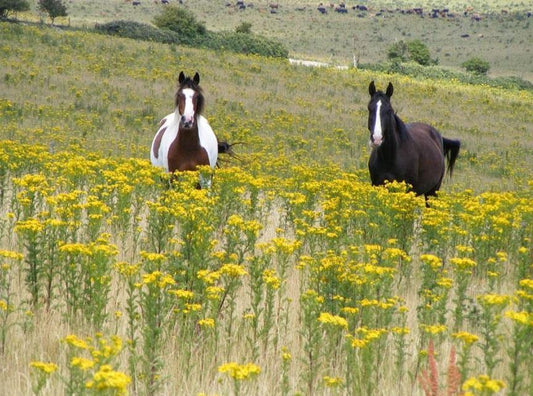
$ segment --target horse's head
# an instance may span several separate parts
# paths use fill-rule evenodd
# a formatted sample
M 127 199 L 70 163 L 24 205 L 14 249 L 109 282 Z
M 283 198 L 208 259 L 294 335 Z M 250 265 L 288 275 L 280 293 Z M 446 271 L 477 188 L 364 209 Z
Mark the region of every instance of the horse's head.
M 204 104 L 204 99 L 202 90 L 199 84 L 200 78 L 198 73 L 195 73 L 194 78 L 186 77 L 182 70 L 179 75 L 178 82 L 179 84 L 175 100 L 175 104 L 178 110 L 180 117 L 180 126 L 189 129 L 195 125 L 198 114 L 202 112 Z
M 385 132 L 388 131 L 393 118 L 394 112 L 391 105 L 390 100 L 393 93 L 393 85 L 389 82 L 387 89 L 385 93 L 376 89 L 374 82 L 373 80 L 369 86 L 369 93 L 371 97 L 368 107 L 369 113 L 368 124 L 368 128 L 370 132 L 370 142 L 373 147 L 377 147 L 381 145 L 385 139 Z

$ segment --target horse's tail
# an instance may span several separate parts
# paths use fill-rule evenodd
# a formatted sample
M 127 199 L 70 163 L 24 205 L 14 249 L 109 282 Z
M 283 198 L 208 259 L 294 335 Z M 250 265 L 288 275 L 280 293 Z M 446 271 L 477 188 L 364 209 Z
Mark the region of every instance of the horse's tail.
M 239 142 L 231 143 L 231 144 L 225 141 L 219 141 L 218 144 L 218 153 L 221 154 L 225 154 L 235 158 L 240 159 L 238 155 L 234 152 L 233 147 L 234 146 L 238 144 L 242 144 Z
M 218 153 L 221 154 L 227 154 L 232 155 L 233 153 L 232 146 L 234 145 L 224 141 L 219 141 L 218 144 Z
M 444 155 L 447 159 L 448 163 L 448 173 L 451 178 L 453 171 L 455 163 L 458 156 L 461 144 L 460 140 L 448 139 L 443 137 L 443 143 Z

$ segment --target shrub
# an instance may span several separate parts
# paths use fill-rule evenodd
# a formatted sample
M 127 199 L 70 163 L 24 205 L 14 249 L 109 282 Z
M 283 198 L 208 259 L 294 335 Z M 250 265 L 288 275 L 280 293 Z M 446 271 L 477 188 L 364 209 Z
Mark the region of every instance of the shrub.
M 508 89 L 533 90 L 533 84 L 526 80 L 516 77 L 506 77 L 490 78 L 485 75 L 467 73 L 463 71 L 450 69 L 434 65 L 428 66 L 423 66 L 413 62 L 403 63 L 393 60 L 390 62 L 372 64 L 360 64 L 359 67 L 361 69 L 377 71 L 388 73 L 394 73 L 411 76 L 418 79 L 447 80 L 456 80 L 466 84 L 481 84 Z
M 61 0 L 39 0 L 38 4 L 39 10 L 48 14 L 53 24 L 56 17 L 68 16 L 67 11 L 65 3 Z
M 106 34 L 135 39 L 152 41 L 170 44 L 175 43 L 179 43 L 179 36 L 172 31 L 159 29 L 150 25 L 132 21 L 113 21 L 102 25 L 98 24 L 94 27 L 98 31 Z
M 130 21 L 114 21 L 104 24 L 97 24 L 95 27 L 96 31 L 106 34 L 135 39 L 159 42 L 169 44 L 174 44 L 193 45 L 202 48 L 206 48 L 216 50 L 227 50 L 239 53 L 260 55 L 263 56 L 288 58 L 288 50 L 280 43 L 262 36 L 249 33 L 225 32 L 216 33 L 207 31 L 206 33 L 200 36 L 186 38 L 176 32 L 165 29 L 159 29 L 153 26 L 141 23 Z
M 478 57 L 473 57 L 462 63 L 462 67 L 464 67 L 466 71 L 479 75 L 486 75 L 488 71 L 490 68 L 489 62 Z
M 235 31 L 238 33 L 247 33 L 247 34 L 251 33 L 251 30 L 252 24 L 248 22 L 243 22 L 238 26 L 236 27 Z
M 407 50 L 407 46 L 405 42 L 402 40 L 400 41 L 395 43 L 391 45 L 388 49 L 387 57 L 391 60 L 404 62 L 408 60 Z
M 247 54 L 252 54 L 271 57 L 275 57 L 288 58 L 288 50 L 280 43 L 274 40 L 269 39 L 263 36 L 249 33 L 229 32 L 220 32 L 218 33 L 210 33 L 206 35 L 202 46 L 206 48 L 229 50 L 235 52 Z
M 164 7 L 164 11 L 159 15 L 154 18 L 154 24 L 161 29 L 166 29 L 178 33 L 181 42 L 193 44 L 198 40 L 199 36 L 204 36 L 206 33 L 206 29 L 203 23 L 198 22 L 194 14 L 187 9 L 174 6 Z
M 12 12 L 26 11 L 30 9 L 30 6 L 27 0 L 0 0 L 0 18 L 7 18 L 8 14 Z

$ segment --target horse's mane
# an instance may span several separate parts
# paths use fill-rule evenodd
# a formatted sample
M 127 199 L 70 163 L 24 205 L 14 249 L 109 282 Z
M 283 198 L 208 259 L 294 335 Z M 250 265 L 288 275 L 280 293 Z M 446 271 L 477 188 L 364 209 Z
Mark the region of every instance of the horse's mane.
M 409 139 L 409 135 L 406 124 L 404 123 L 396 113 L 394 113 L 394 117 L 397 127 L 399 136 L 401 141 L 405 141 Z
M 175 97 L 175 107 L 178 107 L 179 99 L 178 95 L 181 90 L 188 88 L 192 89 L 197 93 L 197 97 L 196 114 L 201 114 L 203 111 L 205 102 L 202 88 L 197 84 L 190 77 L 186 77 L 184 81 L 179 85 Z

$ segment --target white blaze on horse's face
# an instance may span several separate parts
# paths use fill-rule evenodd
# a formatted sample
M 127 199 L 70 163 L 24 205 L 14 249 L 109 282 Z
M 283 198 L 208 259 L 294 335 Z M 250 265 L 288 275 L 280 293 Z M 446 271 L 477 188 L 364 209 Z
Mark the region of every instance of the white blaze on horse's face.
M 377 146 L 381 145 L 381 144 L 383 140 L 383 133 L 381 119 L 381 112 L 380 112 L 382 104 L 381 100 L 379 100 L 376 105 L 375 121 L 375 125 L 373 126 L 372 133 L 372 145 Z
M 179 106 L 179 110 L 181 117 L 180 122 L 184 127 L 188 128 L 192 127 L 194 123 L 195 113 L 195 102 L 194 104 L 195 90 L 188 88 L 182 90 L 180 95 Z

